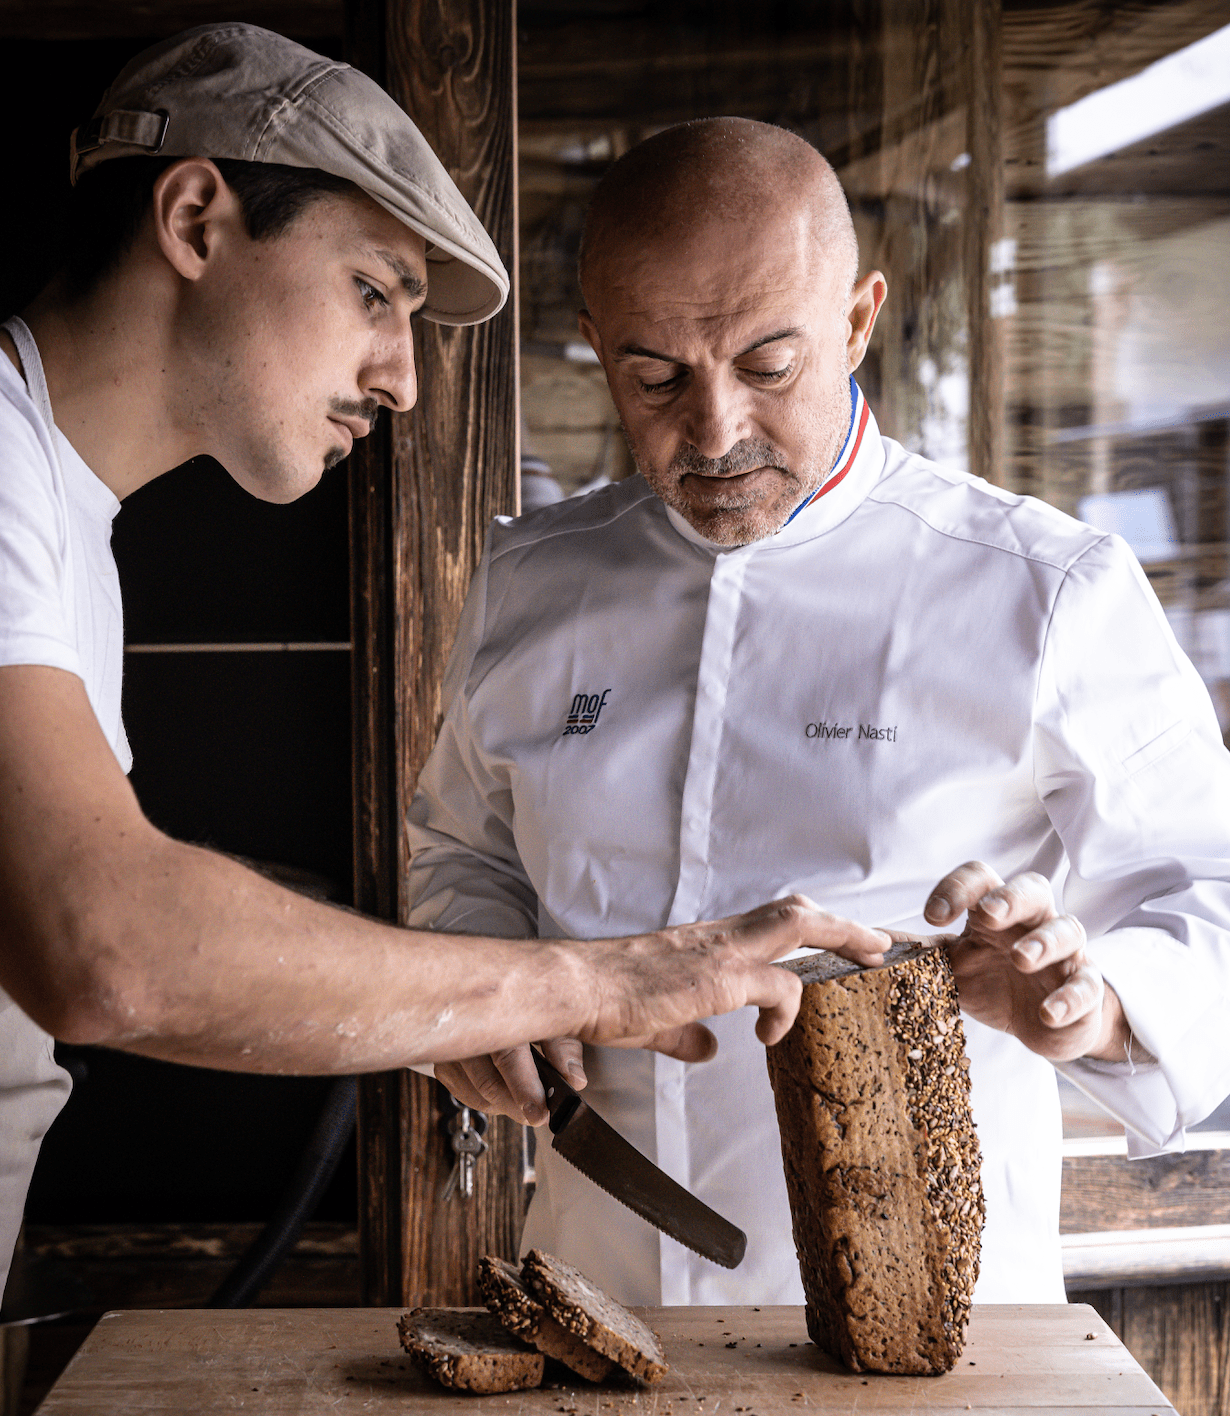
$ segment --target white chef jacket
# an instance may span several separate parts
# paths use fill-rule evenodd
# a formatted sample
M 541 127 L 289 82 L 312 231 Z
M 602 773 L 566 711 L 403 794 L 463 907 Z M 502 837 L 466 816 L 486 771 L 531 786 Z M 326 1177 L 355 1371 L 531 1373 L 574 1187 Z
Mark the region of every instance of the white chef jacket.
M 1004 875 L 1039 870 L 1090 933 L 1091 951 L 1156 1065 L 1069 1063 L 1062 1070 L 1125 1123 L 1133 1154 L 1183 1146 L 1183 1133 L 1229 1093 L 1230 764 L 1208 696 L 1126 545 L 1041 504 L 933 464 L 880 435 L 855 387 L 855 420 L 827 488 L 775 535 L 737 550 L 711 545 L 636 478 L 493 528 L 471 589 L 445 685 L 446 718 L 409 812 L 411 924 L 501 936 L 608 937 L 734 913 L 794 891 L 864 923 L 926 932 L 921 910 L 935 882 L 960 862 L 980 857 Z M 802 1302 L 771 1091 L 751 1009 L 714 1020 L 719 1056 L 696 1066 L 641 1051 L 587 1049 L 588 1102 L 665 1171 L 748 1233 L 747 1259 L 730 1273 L 652 1230 L 551 1152 L 544 1132 L 525 1238 L 570 1260 L 623 1300 L 648 1304 Z M 976 1301 L 1064 1301 L 1057 1223 L 1062 1130 L 1053 1068 L 1012 1038 L 965 1019 L 988 1213 Z

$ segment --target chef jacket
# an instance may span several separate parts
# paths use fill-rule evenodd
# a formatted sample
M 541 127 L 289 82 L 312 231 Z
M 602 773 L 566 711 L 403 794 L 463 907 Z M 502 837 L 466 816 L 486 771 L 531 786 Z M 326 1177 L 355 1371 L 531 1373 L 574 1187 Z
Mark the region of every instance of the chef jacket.
M 1046 506 L 929 462 L 881 436 L 856 385 L 844 449 L 821 491 L 776 534 L 738 549 L 712 545 L 636 477 L 581 499 L 493 525 L 469 595 L 444 687 L 444 724 L 409 811 L 411 924 L 451 931 L 517 937 L 607 938 L 735 913 L 795 891 L 863 923 L 926 932 L 921 910 L 934 884 L 961 861 L 983 859 L 1004 876 L 1038 870 L 1089 932 L 1091 955 L 1120 996 L 1136 1040 L 1159 1060 L 1152 1066 L 1077 1061 L 1060 1069 L 1124 1123 L 1132 1155 L 1182 1147 L 1184 1132 L 1230 1093 L 1227 998 L 1230 975 L 1230 765 L 1208 697 L 1127 546 Z M 773 1100 L 750 1008 L 714 1020 L 718 1056 L 695 1066 L 640 1050 L 586 1049 L 587 1102 L 666 1172 L 749 1234 L 746 1261 L 730 1273 L 659 1234 L 558 1158 L 541 1132 L 537 1183 L 523 1241 L 553 1250 L 624 1301 L 651 1304 L 801 1303 Z M 1064 1301 L 1058 1227 L 1062 1124 L 1053 1067 L 1014 1039 L 964 1019 L 987 1212 L 976 1301 Z

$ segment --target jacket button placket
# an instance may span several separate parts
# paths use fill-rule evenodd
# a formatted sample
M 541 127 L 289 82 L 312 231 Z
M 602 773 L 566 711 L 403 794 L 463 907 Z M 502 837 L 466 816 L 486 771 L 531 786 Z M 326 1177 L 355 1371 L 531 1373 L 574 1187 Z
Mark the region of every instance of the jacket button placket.
M 729 681 L 745 571 L 752 548 L 717 554 L 712 574 L 699 665 L 692 732 L 680 811 L 680 870 L 668 922 L 673 925 L 703 919 L 708 879 L 712 806 L 719 763 Z M 687 1108 L 687 1064 L 656 1054 L 655 1059 L 655 1121 L 658 1165 L 686 1188 L 690 1188 L 690 1151 Z M 665 1306 L 691 1303 L 695 1254 L 663 1235 L 660 1242 L 661 1301 Z

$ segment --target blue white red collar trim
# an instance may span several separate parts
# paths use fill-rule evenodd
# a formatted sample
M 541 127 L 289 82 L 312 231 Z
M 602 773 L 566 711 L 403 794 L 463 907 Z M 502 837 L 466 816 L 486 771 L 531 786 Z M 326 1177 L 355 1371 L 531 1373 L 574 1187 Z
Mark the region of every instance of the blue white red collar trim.
M 830 473 L 821 486 L 796 508 L 781 529 L 785 529 L 803 511 L 835 488 L 844 479 L 857 457 L 869 419 L 869 408 L 860 389 L 851 375 L 851 417 L 846 439 Z

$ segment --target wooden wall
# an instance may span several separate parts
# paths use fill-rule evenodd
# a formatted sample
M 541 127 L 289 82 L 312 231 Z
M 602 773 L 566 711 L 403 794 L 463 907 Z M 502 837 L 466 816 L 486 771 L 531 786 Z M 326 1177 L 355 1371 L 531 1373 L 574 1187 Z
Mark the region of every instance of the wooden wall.
M 441 683 L 465 596 L 491 518 L 517 510 L 518 400 L 516 292 L 500 316 L 473 328 L 418 323 L 419 404 L 411 413 L 392 416 L 385 437 L 360 445 L 352 459 L 351 495 L 356 905 L 391 919 L 406 916 L 404 811 L 442 721 Z M 361 1078 L 359 1109 L 359 1229 L 364 1301 L 380 1304 L 472 1303 L 478 1257 L 489 1251 L 515 1256 L 524 1208 L 521 1130 L 505 1117 L 492 1120 L 472 1199 L 440 1197 L 455 1158 L 447 1135 L 443 1092 L 433 1080 L 405 1071 Z M 353 51 L 431 136 L 434 149 L 494 240 L 509 271 L 516 273 L 516 123 L 513 6 L 470 0 L 387 0 L 356 12 L 349 39 Z

